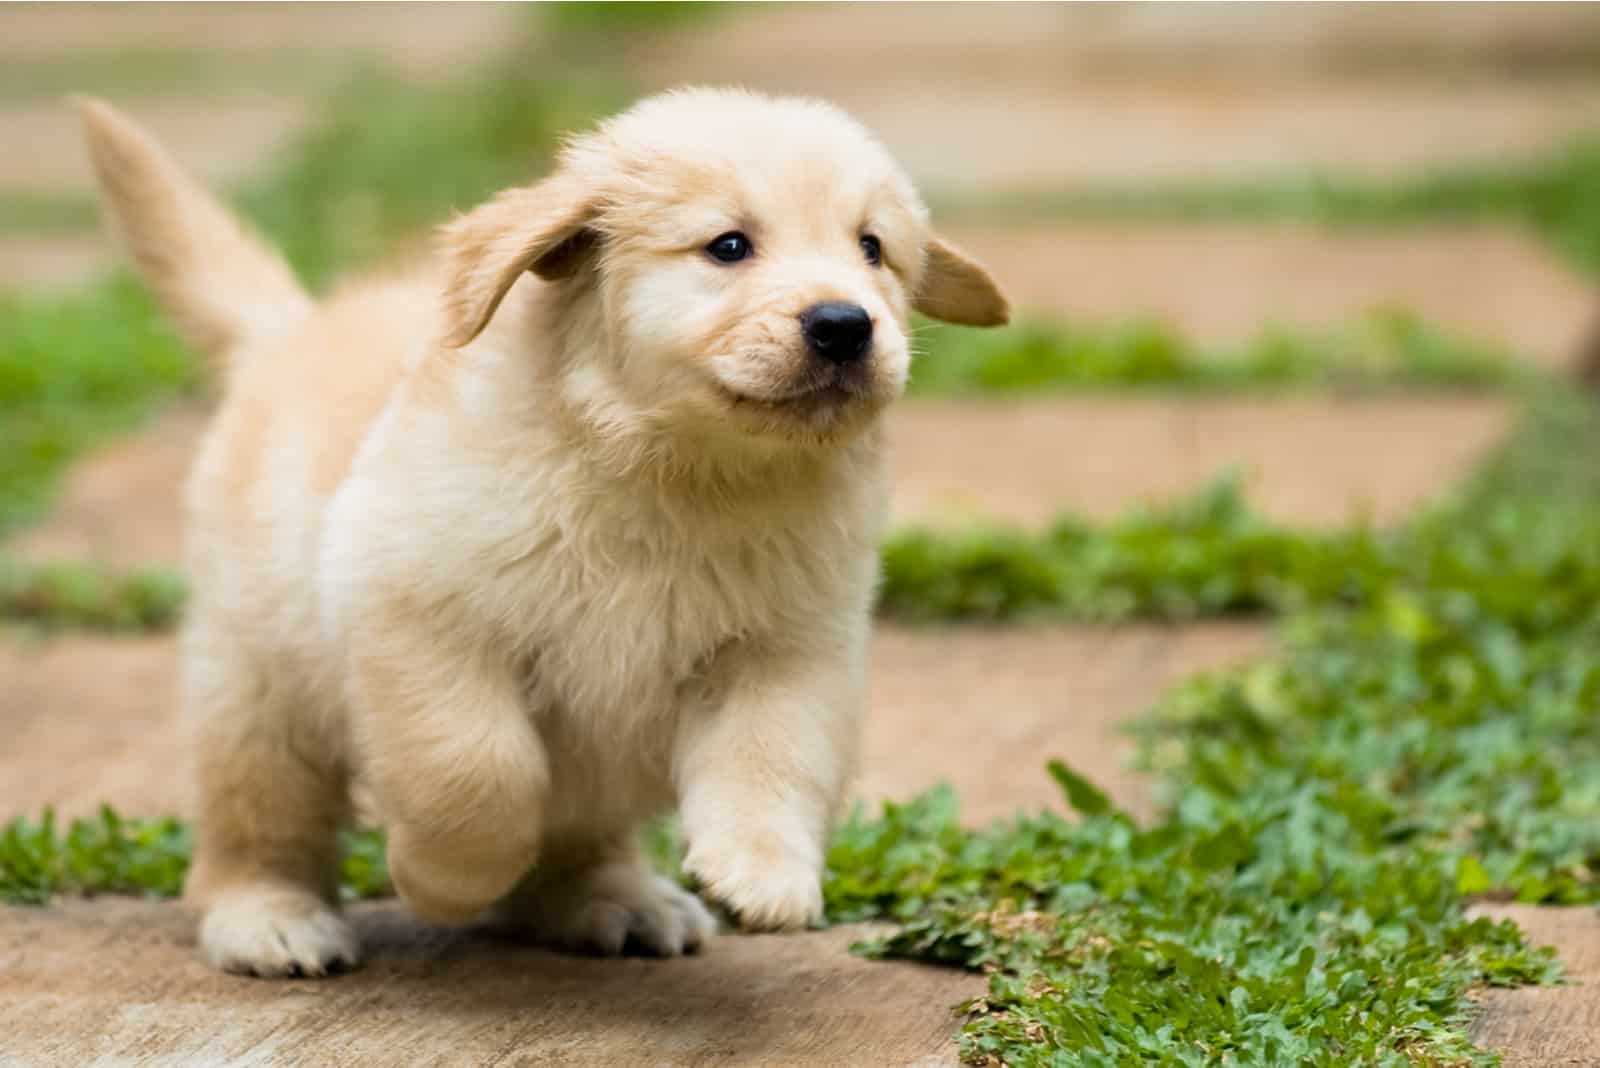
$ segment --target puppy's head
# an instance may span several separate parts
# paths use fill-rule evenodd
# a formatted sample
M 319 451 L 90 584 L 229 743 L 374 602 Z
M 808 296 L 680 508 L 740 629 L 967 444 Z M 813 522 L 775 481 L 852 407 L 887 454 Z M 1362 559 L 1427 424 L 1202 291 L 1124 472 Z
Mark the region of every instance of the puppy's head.
M 931 232 L 927 210 L 902 170 L 860 125 L 827 104 L 731 91 L 689 90 L 651 98 L 567 146 L 553 175 L 536 186 L 506 193 L 449 227 L 445 236 L 450 265 L 446 300 L 447 344 L 464 346 L 486 326 L 507 291 L 526 271 L 585 296 L 602 321 L 594 351 L 576 354 L 593 388 L 619 391 L 628 408 L 665 427 L 825 443 L 848 438 L 903 390 L 910 360 L 907 317 L 912 308 L 944 321 L 987 326 L 1007 321 L 1007 302 L 985 270 Z

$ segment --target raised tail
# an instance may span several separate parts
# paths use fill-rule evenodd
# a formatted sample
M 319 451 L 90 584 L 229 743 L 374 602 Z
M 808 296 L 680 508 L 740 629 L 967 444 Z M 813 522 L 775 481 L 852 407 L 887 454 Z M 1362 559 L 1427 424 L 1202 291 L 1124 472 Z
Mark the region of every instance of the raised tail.
M 236 349 L 250 340 L 294 326 L 310 313 L 313 303 L 282 258 L 259 241 L 232 213 L 178 166 L 146 131 L 102 100 L 78 97 L 72 99 L 79 113 L 92 161 L 115 223 L 144 278 L 188 342 L 218 363 L 226 363 Z

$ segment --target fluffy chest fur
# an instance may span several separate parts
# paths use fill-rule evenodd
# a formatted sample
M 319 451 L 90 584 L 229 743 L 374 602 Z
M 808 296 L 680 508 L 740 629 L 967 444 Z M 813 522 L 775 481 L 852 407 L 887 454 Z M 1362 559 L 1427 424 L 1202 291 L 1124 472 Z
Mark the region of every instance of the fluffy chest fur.
M 886 487 L 882 448 L 876 433 L 812 462 L 786 462 L 733 479 L 647 478 L 624 484 L 546 426 L 535 439 L 460 440 L 461 419 L 402 418 L 404 411 L 381 422 L 333 506 L 322 570 L 335 626 L 398 588 L 414 603 L 458 603 L 467 622 L 521 665 L 533 715 L 603 736 L 626 735 L 674 710 L 681 692 L 708 671 L 720 650 L 738 643 L 803 642 L 857 622 L 869 609 Z
M 710 672 L 720 651 L 738 643 L 773 644 L 815 636 L 862 612 L 871 590 L 876 526 L 873 479 L 843 491 L 832 484 L 836 472 L 773 472 L 779 482 L 706 498 L 661 496 L 648 492 L 590 494 L 577 489 L 574 479 L 554 478 L 529 534 L 530 552 L 504 571 L 507 597 L 525 606 L 517 638 L 529 655 L 530 691 L 536 711 L 600 733 L 627 732 L 675 711 L 685 692 Z

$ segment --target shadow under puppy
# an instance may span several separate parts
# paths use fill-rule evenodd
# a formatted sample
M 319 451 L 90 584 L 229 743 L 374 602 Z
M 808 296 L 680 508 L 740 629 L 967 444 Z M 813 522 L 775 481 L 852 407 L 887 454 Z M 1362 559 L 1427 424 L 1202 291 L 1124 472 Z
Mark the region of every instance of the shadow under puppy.
M 820 918 L 823 848 L 854 758 L 887 477 L 880 412 L 903 391 L 909 364 L 908 311 L 975 326 L 1005 322 L 1007 303 L 985 271 L 930 231 L 927 211 L 904 173 L 862 127 L 826 103 L 693 89 L 652 98 L 569 143 L 544 182 L 508 191 L 444 228 L 440 255 L 413 274 L 352 284 L 316 304 L 290 272 L 128 120 L 101 102 L 79 102 L 97 175 L 138 267 L 190 342 L 216 360 L 224 396 L 187 483 L 187 567 L 194 589 L 182 638 L 183 697 L 197 773 L 197 843 L 185 896 L 203 912 L 198 942 L 213 966 L 254 975 L 316 975 L 358 962 L 358 942 L 338 910 L 336 833 L 349 818 L 352 776 L 370 784 L 389 835 L 389 861 L 399 892 L 422 917 L 463 921 L 487 913 L 550 943 L 616 954 L 629 942 L 666 956 L 694 949 L 714 926 L 700 900 L 653 873 L 634 840 L 640 823 L 678 806 L 690 872 L 748 928 L 795 929 Z

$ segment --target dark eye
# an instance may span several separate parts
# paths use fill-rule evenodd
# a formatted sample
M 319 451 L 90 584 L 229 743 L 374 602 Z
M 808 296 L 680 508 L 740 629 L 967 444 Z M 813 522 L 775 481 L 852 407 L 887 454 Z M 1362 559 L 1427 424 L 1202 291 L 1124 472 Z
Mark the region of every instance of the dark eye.
M 881 264 L 882 258 L 881 242 L 875 235 L 867 234 L 860 237 L 860 245 L 868 263 L 874 266 Z
M 734 231 L 720 235 L 706 246 L 707 253 L 716 260 L 723 263 L 734 263 L 747 258 L 753 250 L 750 240 L 743 233 Z

